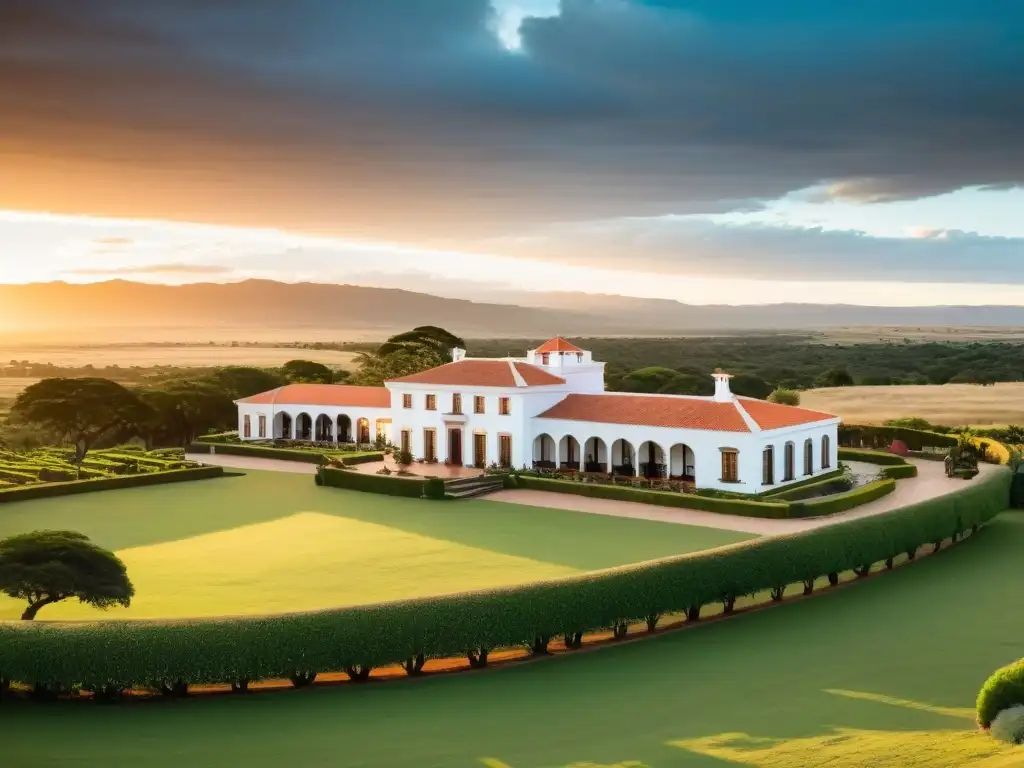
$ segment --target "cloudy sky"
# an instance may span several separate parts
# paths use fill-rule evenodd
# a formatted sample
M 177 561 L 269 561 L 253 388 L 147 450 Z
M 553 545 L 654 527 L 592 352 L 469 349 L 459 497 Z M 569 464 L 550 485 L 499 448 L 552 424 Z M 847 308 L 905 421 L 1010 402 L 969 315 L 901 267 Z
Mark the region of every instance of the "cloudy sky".
M 397 286 L 465 297 L 505 290 L 579 290 L 717 303 L 800 301 L 889 304 L 1024 303 L 1024 4 L 1016 0 L 785 0 L 286 0 L 2 0 L 0 21 L 0 282 L 127 279 L 173 282 L 222 281 L 252 277 Z

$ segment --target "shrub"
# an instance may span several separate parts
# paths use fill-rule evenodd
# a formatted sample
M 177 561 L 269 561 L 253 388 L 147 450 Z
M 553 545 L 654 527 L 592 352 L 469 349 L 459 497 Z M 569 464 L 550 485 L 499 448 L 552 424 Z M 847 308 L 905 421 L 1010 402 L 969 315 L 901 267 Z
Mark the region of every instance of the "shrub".
M 423 483 L 423 495 L 431 499 L 444 499 L 446 496 L 444 479 L 434 477 L 428 477 Z
M 904 479 L 916 477 L 918 474 L 918 470 L 916 466 L 912 464 L 907 464 L 903 465 L 899 465 L 885 466 L 882 471 L 882 476 L 891 479 Z
M 522 474 L 519 478 L 519 487 L 531 489 L 570 493 L 576 495 L 644 503 L 665 506 L 696 509 L 735 515 L 769 518 L 784 518 L 788 516 L 789 504 L 782 502 L 711 498 L 699 495 L 647 490 L 618 485 L 608 485 L 593 483 L 584 483 L 535 477 Z
M 800 395 L 798 391 L 780 387 L 771 392 L 767 399 L 770 402 L 793 406 L 800 406 Z
M 456 657 L 486 649 L 522 646 L 565 633 L 589 632 L 647 620 L 651 615 L 684 612 L 698 618 L 700 607 L 722 601 L 726 597 L 751 594 L 878 562 L 913 547 L 983 524 L 1007 507 L 1009 472 L 996 472 L 951 494 L 887 513 L 848 521 L 810 531 L 755 539 L 719 548 L 529 584 L 326 610 L 268 616 L 159 621 L 88 621 L 51 624 L 0 622 L 0 678 L 56 689 L 89 680 L 123 688 L 157 679 L 196 684 L 289 677 L 298 669 L 328 673 L 350 669 L 360 671 L 401 662 L 421 654 L 426 658 Z M 361 478 L 396 483 L 396 479 L 359 474 Z M 358 475 L 344 470 L 322 470 L 326 474 Z
M 992 736 L 1000 741 L 1016 745 L 1024 744 L 1024 705 L 1017 705 L 1001 711 L 993 720 L 990 731 Z
M 1024 658 L 995 671 L 987 680 L 979 693 L 976 705 L 978 724 L 985 728 L 989 728 L 998 713 L 1009 708 L 1024 705 Z
M 327 467 L 322 467 L 317 474 L 325 486 L 389 495 L 419 498 L 424 494 L 424 483 L 419 480 L 407 479 L 397 476 L 385 476 L 373 474 L 366 474 L 350 470 Z
M 883 497 L 895 490 L 895 480 L 889 479 L 882 479 L 843 493 L 817 499 L 793 502 L 790 506 L 790 517 L 796 518 L 824 516 L 846 511 Z
M 0 488 L 0 503 L 42 498 L 46 498 L 105 490 L 146 486 L 219 477 L 223 476 L 224 468 L 217 466 L 197 467 L 136 475 L 125 475 L 76 481 L 29 485 Z
M 854 461 L 889 466 L 903 465 L 907 464 L 906 460 L 901 456 L 880 451 L 846 448 L 839 448 L 838 453 L 839 460 L 844 461 Z

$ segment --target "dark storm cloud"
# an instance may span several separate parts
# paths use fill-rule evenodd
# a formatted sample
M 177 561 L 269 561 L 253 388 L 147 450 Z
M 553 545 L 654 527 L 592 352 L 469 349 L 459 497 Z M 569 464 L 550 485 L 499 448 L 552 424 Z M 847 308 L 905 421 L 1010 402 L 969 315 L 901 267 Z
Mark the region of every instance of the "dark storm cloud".
M 338 230 L 351 234 L 442 243 L 506 232 L 542 222 L 722 210 L 723 201 L 761 199 L 827 181 L 831 198 L 871 202 L 933 194 L 966 185 L 1008 185 L 1024 182 L 1024 63 L 1017 44 L 1024 38 L 1024 10 L 1019 3 L 990 0 L 824 2 L 564 0 L 558 17 L 525 20 L 520 53 L 503 50 L 492 31 L 493 14 L 487 0 L 78 0 L 5 0 L 0 9 L 0 161 L 5 149 L 29 169 L 54 157 L 99 161 L 122 175 L 109 205 L 128 208 L 158 181 L 177 193 L 158 202 L 176 215 Z

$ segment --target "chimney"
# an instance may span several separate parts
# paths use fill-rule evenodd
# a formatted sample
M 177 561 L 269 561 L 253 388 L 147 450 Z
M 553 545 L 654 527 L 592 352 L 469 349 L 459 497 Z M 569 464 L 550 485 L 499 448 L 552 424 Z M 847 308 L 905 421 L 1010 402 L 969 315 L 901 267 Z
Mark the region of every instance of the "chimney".
M 461 360 L 465 359 L 466 354 L 466 350 L 456 347 L 451 349 L 451 358 L 453 362 L 457 362 Z
M 729 382 L 732 377 L 730 374 L 723 372 L 721 368 L 716 368 L 713 376 L 715 383 L 714 401 L 719 402 L 728 402 L 734 399 L 730 389 Z

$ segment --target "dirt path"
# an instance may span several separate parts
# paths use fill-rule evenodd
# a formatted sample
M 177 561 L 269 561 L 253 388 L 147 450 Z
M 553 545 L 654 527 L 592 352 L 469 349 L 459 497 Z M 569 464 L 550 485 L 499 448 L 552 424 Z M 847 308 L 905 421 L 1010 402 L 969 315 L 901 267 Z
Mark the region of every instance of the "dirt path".
M 896 489 L 889 495 L 846 512 L 822 518 L 778 520 L 734 516 L 696 510 L 662 507 L 640 503 L 577 496 L 552 492 L 521 489 L 502 490 L 486 496 L 487 500 L 561 509 L 590 513 L 684 524 L 765 535 L 786 533 L 811 529 L 847 520 L 879 514 L 902 506 L 940 496 L 963 487 L 967 481 L 945 477 L 943 462 L 910 459 L 918 467 L 919 477 L 897 481 Z M 996 470 L 995 465 L 981 465 L 982 474 Z
M 189 460 L 232 468 L 257 470 L 276 471 L 311 475 L 316 473 L 316 465 L 311 463 L 254 457 L 223 454 L 187 453 L 185 457 Z

